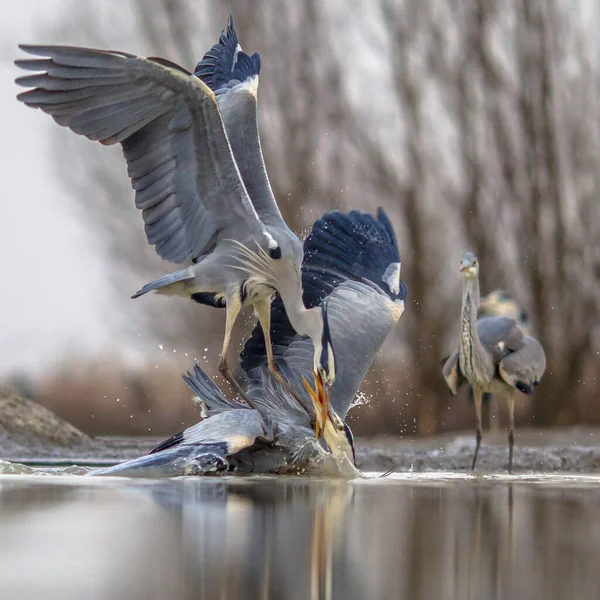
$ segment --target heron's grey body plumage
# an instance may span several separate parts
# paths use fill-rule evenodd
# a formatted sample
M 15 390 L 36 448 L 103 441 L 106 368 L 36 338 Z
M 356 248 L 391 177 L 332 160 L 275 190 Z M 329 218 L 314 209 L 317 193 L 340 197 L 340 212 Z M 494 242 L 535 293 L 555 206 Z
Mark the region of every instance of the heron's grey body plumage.
M 474 469 L 481 440 L 481 412 L 482 394 L 487 393 L 501 393 L 508 397 L 510 424 L 509 435 L 509 470 L 512 469 L 512 460 L 514 437 L 514 413 L 515 389 L 530 395 L 540 382 L 545 370 L 546 362 L 544 351 L 540 343 L 532 337 L 524 335 L 519 322 L 514 319 L 499 317 L 485 317 L 477 320 L 480 300 L 477 257 L 471 253 L 466 253 L 461 260 L 461 270 L 465 275 L 461 313 L 461 325 L 459 349 L 449 356 L 443 364 L 443 375 L 451 392 L 455 395 L 464 381 L 468 381 L 473 388 L 477 420 L 476 450 L 472 465 Z

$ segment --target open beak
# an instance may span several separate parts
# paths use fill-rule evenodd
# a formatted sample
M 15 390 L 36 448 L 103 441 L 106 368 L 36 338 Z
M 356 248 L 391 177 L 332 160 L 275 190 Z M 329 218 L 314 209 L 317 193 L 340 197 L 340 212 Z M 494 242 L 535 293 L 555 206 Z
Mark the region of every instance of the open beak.
M 460 272 L 467 272 L 469 271 L 471 267 L 467 265 L 464 265 L 460 267 Z
M 304 376 L 302 377 L 303 383 L 313 402 L 316 414 L 315 434 L 317 439 L 322 435 L 330 412 L 330 389 L 319 373 L 313 372 L 315 387 L 314 391 Z

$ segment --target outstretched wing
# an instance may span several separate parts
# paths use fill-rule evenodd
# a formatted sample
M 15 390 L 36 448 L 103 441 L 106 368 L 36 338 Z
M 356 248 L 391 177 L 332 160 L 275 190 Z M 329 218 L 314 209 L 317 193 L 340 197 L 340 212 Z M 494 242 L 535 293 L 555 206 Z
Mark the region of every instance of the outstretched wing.
M 190 474 L 214 473 L 228 468 L 228 458 L 237 453 L 252 446 L 259 440 L 273 441 L 272 433 L 260 415 L 254 410 L 245 409 L 241 410 L 231 410 L 210 417 L 159 444 L 150 454 L 104 469 L 95 470 L 94 475 L 103 475 L 137 477 L 175 477 Z
M 16 60 L 16 64 L 23 69 L 40 73 L 18 78 L 16 83 L 32 88 L 17 97 L 31 108 L 39 108 L 53 117 L 55 121 L 77 133 L 107 145 L 121 143 L 136 196 L 136 205 L 142 212 L 148 241 L 164 259 L 180 264 L 210 251 L 220 240 L 231 238 L 243 241 L 253 238 L 262 241 L 267 234 L 249 198 L 231 151 L 214 94 L 204 83 L 184 69 L 163 59 L 137 57 L 126 53 L 70 47 L 23 45 L 19 47 L 31 54 L 47 58 Z
M 215 94 L 234 156 L 250 198 L 257 212 L 264 223 L 276 227 L 287 227 L 282 218 L 272 191 L 264 163 L 259 134 L 257 108 L 257 94 L 261 64 L 260 55 L 256 53 L 251 56 L 243 52 L 236 33 L 232 14 L 230 12 L 226 28 L 220 35 L 219 42 L 210 49 L 196 66 L 194 74 L 210 87 Z
M 344 417 L 365 375 L 383 342 L 402 313 L 407 290 L 399 278 L 400 259 L 392 229 L 382 210 L 376 218 L 353 211 L 347 214 L 336 212 L 327 214 L 316 222 L 304 245 L 303 284 L 303 300 L 308 308 L 319 305 L 327 297 L 329 321 L 336 362 L 336 379 L 332 390 L 331 403 L 340 416 Z M 282 303 L 278 298 L 273 304 L 271 334 L 275 360 L 298 394 L 303 394 L 302 375 L 312 382 L 313 346 L 311 340 L 297 335 L 289 323 Z M 250 379 L 250 395 L 253 387 L 261 389 L 269 377 L 262 333 L 257 326 L 242 351 L 242 367 Z M 389 286 L 383 277 L 394 263 L 398 265 L 398 282 L 390 279 Z M 399 289 L 397 294 L 390 292 L 390 286 Z

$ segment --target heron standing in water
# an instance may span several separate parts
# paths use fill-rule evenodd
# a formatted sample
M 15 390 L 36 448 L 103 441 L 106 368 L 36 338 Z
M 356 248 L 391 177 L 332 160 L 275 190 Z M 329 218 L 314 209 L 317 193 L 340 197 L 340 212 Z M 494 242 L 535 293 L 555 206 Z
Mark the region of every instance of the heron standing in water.
M 514 411 L 516 389 L 529 395 L 540 382 L 546 367 L 545 353 L 541 345 L 535 338 L 524 335 L 519 323 L 513 319 L 498 317 L 485 317 L 478 320 L 477 316 L 480 305 L 479 276 L 479 263 L 476 254 L 467 251 L 460 260 L 460 271 L 464 276 L 459 349 L 446 360 L 443 366 L 443 374 L 451 393 L 456 394 L 462 382 L 466 379 L 472 386 L 476 413 L 476 446 L 472 464 L 474 470 L 482 437 L 481 409 L 483 393 L 501 393 L 507 397 L 509 416 L 509 454 L 508 469 L 512 472 L 514 437 Z
M 268 366 L 272 374 L 285 384 L 275 367 L 269 338 L 271 297 L 279 292 L 294 330 L 313 339 L 315 370 L 320 363 L 323 322 L 320 308 L 306 309 L 302 301 L 302 244 L 282 219 L 266 173 L 258 133 L 256 108 L 260 56 L 241 52 L 231 16 L 226 33 L 197 66 L 198 76 L 164 58 L 142 58 L 123 52 L 59 46 L 20 45 L 21 49 L 39 58 L 16 60 L 17 66 L 37 74 L 20 77 L 16 83 L 30 89 L 20 94 L 17 99 L 52 116 L 57 123 L 104 145 L 121 144 L 138 207 L 142 212 L 147 240 L 164 260 L 189 266 L 144 286 L 133 298 L 151 291 L 190 298 L 202 304 L 226 309 L 226 326 L 218 369 L 243 397 L 244 393 L 228 366 L 227 353 L 234 324 L 242 307 L 252 304 L 265 336 Z M 334 372 L 325 373 L 326 384 L 332 385 Z
M 304 244 L 304 262 L 302 270 L 305 305 L 322 311 L 324 322 L 319 369 L 313 370 L 313 342 L 295 332 L 287 316 L 285 304 L 278 298 L 273 302 L 272 335 L 275 362 L 289 383 L 293 395 L 269 371 L 263 330 L 257 326 L 243 348 L 241 365 L 249 382 L 246 392 L 255 409 L 227 397 L 198 366 L 184 378 L 202 404 L 205 419 L 162 443 L 149 455 L 106 469 L 95 471 L 95 475 L 161 477 L 222 472 L 246 473 L 319 473 L 355 476 L 353 437 L 345 419 L 352 401 L 379 349 L 404 310 L 406 288 L 400 278 L 400 259 L 394 232 L 385 213 L 380 209 L 376 218 L 354 211 L 347 214 L 331 212 L 318 219 Z M 328 369 L 336 372 L 335 382 L 330 391 L 324 379 Z

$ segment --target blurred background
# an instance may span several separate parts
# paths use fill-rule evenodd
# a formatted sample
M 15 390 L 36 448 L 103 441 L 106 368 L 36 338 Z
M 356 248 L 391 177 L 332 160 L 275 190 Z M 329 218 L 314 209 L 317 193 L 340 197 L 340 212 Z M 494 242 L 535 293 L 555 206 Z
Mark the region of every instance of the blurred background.
M 0 237 L 3 267 L 0 321 L 0 377 L 89 433 L 165 435 L 199 418 L 180 375 L 197 361 L 215 377 L 225 314 L 178 298 L 145 297 L 135 301 L 128 298 L 145 283 L 175 268 L 161 261 L 146 241 L 119 147 L 106 148 L 75 135 L 15 101 L 17 43 L 54 43 L 91 46 L 166 57 L 191 70 L 219 36 L 231 7 L 243 49 L 261 54 L 260 121 L 263 151 L 274 191 L 287 222 L 302 237 L 325 210 L 385 207 L 396 229 L 409 296 L 406 311 L 362 387 L 362 404 L 351 412 L 356 433 L 428 434 L 473 426 L 473 410 L 464 397 L 450 397 L 441 378 L 440 360 L 457 347 L 461 289 L 457 263 L 464 250 L 475 250 L 480 257 L 482 294 L 499 287 L 511 292 L 530 316 L 533 330 L 545 347 L 548 363 L 545 379 L 533 398 L 519 397 L 518 423 L 545 426 L 600 423 L 600 78 L 600 5 L 592 0 L 315 0 L 293 1 L 243 0 L 228 2 L 201 0 L 21 0 L 5 3 L 0 40 L 3 198 Z M 249 311 L 236 333 L 238 349 L 255 321 Z

